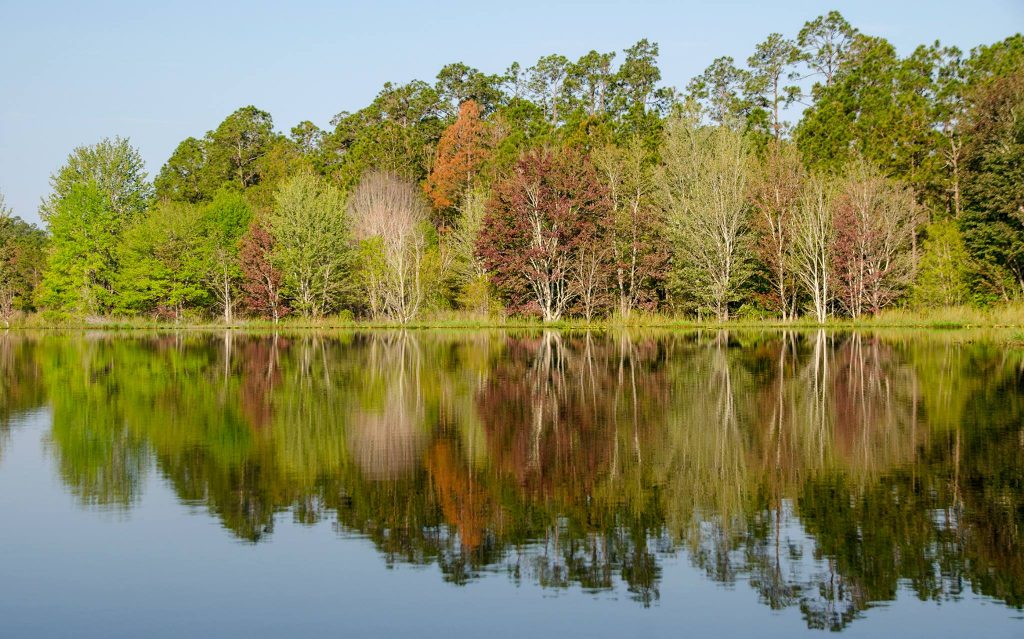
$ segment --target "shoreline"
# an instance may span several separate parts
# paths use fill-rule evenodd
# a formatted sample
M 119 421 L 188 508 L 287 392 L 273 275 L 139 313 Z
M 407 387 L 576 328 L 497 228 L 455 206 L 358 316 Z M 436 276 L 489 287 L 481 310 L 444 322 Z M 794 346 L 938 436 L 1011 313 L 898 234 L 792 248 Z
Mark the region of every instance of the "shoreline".
M 545 323 L 540 321 L 515 318 L 429 318 L 403 324 L 396 322 L 331 318 L 313 319 L 288 318 L 277 323 L 263 320 L 244 320 L 227 325 L 217 322 L 165 322 L 128 318 L 109 318 L 58 322 L 44 321 L 35 316 L 0 327 L 0 331 L 229 331 L 298 331 L 333 330 L 365 331 L 390 330 L 532 330 L 599 331 L 646 329 L 675 331 L 690 330 L 841 330 L 896 329 L 950 331 L 988 329 L 999 330 L 1021 330 L 1024 340 L 1024 310 L 1017 312 L 1016 308 L 996 309 L 988 318 L 983 312 L 924 315 L 897 313 L 859 319 L 837 319 L 822 323 L 801 319 L 792 321 L 748 319 L 714 321 L 652 316 L 640 317 L 627 321 L 611 319 L 587 322 L 579 319 L 568 319 Z

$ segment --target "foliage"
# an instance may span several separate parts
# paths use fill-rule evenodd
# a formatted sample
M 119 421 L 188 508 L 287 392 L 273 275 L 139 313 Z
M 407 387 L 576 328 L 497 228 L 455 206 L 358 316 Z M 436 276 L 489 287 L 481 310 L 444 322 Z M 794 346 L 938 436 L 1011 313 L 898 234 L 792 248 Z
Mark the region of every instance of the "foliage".
M 271 318 L 275 323 L 290 310 L 286 305 L 282 297 L 283 276 L 280 270 L 274 266 L 274 249 L 276 242 L 274 237 L 259 220 L 253 220 L 240 243 L 239 262 L 242 274 L 243 305 L 251 312 L 261 316 Z
M 611 209 L 605 188 L 601 185 L 589 160 L 569 150 L 559 151 L 544 149 L 526 153 L 516 165 L 512 173 L 496 184 L 479 239 L 477 250 L 510 309 L 540 315 L 544 321 L 559 320 L 579 292 L 573 281 L 572 271 L 587 251 L 600 244 L 609 226 Z
M 353 267 L 351 225 L 345 211 L 345 197 L 341 190 L 320 177 L 310 174 L 299 174 L 282 184 L 276 195 L 275 206 L 269 219 L 271 231 L 275 238 L 272 265 L 282 273 L 282 287 L 295 310 L 307 317 L 318 317 L 339 309 L 351 290 L 350 278 Z
M 451 208 L 464 189 L 472 188 L 474 177 L 482 163 L 486 160 L 490 143 L 487 129 L 480 118 L 481 109 L 474 100 L 468 100 L 460 105 L 458 119 L 441 134 L 432 170 L 423 187 L 436 209 L 443 210 Z
M 1024 295 L 1024 124 L 1024 38 L 1019 34 L 963 52 L 936 41 L 903 54 L 888 40 L 861 31 L 833 10 L 789 33 L 770 33 L 745 60 L 719 56 L 681 92 L 662 83 L 658 43 L 643 38 L 621 51 L 591 50 L 575 59 L 553 52 L 493 75 L 459 61 L 444 66 L 433 80 L 385 83 L 368 106 L 336 115 L 325 129 L 307 120 L 279 133 L 269 113 L 251 105 L 236 109 L 208 132 L 181 141 L 150 186 L 139 153 L 122 137 L 75 149 L 51 179 L 53 190 L 39 208 L 51 236 L 42 267 L 43 237 L 25 226 L 6 223 L 0 310 L 95 317 L 117 312 L 154 317 L 237 319 L 236 309 L 277 320 L 291 308 L 307 319 L 336 313 L 407 324 L 427 311 L 468 310 L 475 316 L 504 313 L 585 320 L 668 309 L 687 315 L 801 318 L 874 315 L 906 301 L 932 306 L 935 281 L 966 281 L 948 300 L 1007 304 Z M 918 252 L 917 237 L 926 218 L 945 247 L 959 246 L 940 224 L 952 218 L 970 258 L 957 276 Z M 345 193 L 367 197 L 347 216 Z M 200 270 L 202 292 L 192 291 L 193 270 Z M 194 256 L 175 254 L 194 245 Z
M 673 246 L 672 265 L 681 297 L 694 300 L 698 308 L 710 310 L 720 321 L 729 319 L 729 305 L 739 300 L 740 290 L 751 274 L 750 243 L 750 210 L 746 196 L 748 166 L 746 142 L 739 133 L 725 126 L 701 127 L 679 117 L 667 126 L 663 150 L 664 164 L 659 177 L 661 201 L 667 225 L 672 235 Z
M 608 145 L 594 152 L 593 160 L 601 180 L 607 189 L 612 207 L 612 220 L 608 236 L 610 246 L 608 256 L 614 271 L 613 285 L 617 299 L 617 311 L 620 317 L 627 318 L 636 310 L 651 310 L 657 306 L 666 275 L 668 252 L 663 223 L 656 210 L 654 168 L 650 155 L 640 138 L 634 138 L 624 145 Z
M 856 318 L 865 312 L 876 314 L 904 294 L 914 276 L 914 257 L 911 252 L 920 216 L 913 192 L 905 187 L 888 181 L 873 168 L 861 162 L 854 165 L 846 178 L 836 205 L 834 224 L 835 234 L 832 256 L 836 279 L 836 294 L 840 303 L 851 317 Z
M 52 192 L 40 207 L 41 218 L 48 223 L 50 217 L 56 214 L 61 202 L 70 196 L 73 189 L 78 186 L 92 183 L 106 201 L 106 205 L 114 216 L 124 224 L 130 223 L 142 214 L 148 205 L 153 192 L 144 169 L 144 163 L 138 151 L 131 146 L 128 139 L 116 137 L 112 139 L 106 138 L 94 145 L 76 147 L 68 157 L 65 163 L 50 179 Z
M 779 312 L 783 321 L 796 317 L 798 289 L 792 267 L 797 209 L 807 176 L 793 145 L 787 143 L 770 145 L 764 158 L 754 166 L 748 189 L 748 196 L 753 209 L 753 225 L 757 239 L 756 247 L 759 259 L 764 268 L 763 274 L 768 283 L 769 292 L 763 296 L 768 307 Z
M 15 313 L 34 310 L 35 304 L 33 297 L 36 288 L 41 280 L 45 258 L 46 236 L 44 232 L 14 216 L 5 204 L 3 194 L 0 192 L 0 318 L 6 325 Z
M 199 221 L 203 236 L 204 280 L 221 310 L 224 322 L 229 325 L 233 322 L 235 305 L 237 300 L 237 286 L 242 275 L 239 260 L 239 243 L 252 218 L 252 212 L 245 200 L 239 194 L 221 190 L 206 207 L 204 207 Z
M 51 240 L 51 248 L 40 289 L 40 301 L 44 306 L 81 315 L 99 314 L 111 310 L 116 302 L 115 279 L 118 272 L 117 251 L 126 220 L 114 210 L 107 194 L 93 181 L 71 185 L 67 193 L 55 201 L 47 217 Z
M 118 280 L 117 311 L 128 314 L 154 314 L 180 320 L 187 309 L 208 304 L 210 295 L 203 281 L 207 268 L 204 243 L 201 211 L 192 205 L 170 202 L 160 202 L 142 219 L 126 230 L 118 249 Z
M 956 222 L 951 219 L 930 224 L 927 228 L 917 275 L 913 291 L 913 300 L 915 305 L 925 307 L 947 307 L 958 306 L 966 302 L 968 295 L 967 283 L 970 272 L 970 258 Z
M 982 290 L 992 297 L 1006 299 L 1024 294 L 1024 107 L 1024 53 L 1020 64 L 1011 74 L 991 80 L 978 89 L 967 117 L 968 140 L 964 153 L 964 213 L 962 221 L 965 242 L 973 257 L 978 260 L 983 269 Z

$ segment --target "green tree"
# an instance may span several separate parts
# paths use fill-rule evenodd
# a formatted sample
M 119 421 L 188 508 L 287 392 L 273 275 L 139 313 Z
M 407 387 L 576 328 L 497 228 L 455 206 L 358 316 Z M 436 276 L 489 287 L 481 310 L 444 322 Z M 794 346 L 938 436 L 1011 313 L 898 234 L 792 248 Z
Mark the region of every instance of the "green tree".
M 208 145 L 207 149 L 209 169 L 217 179 L 217 186 L 230 183 L 240 190 L 257 185 L 261 179 L 260 160 L 268 151 L 276 137 L 273 130 L 273 122 L 270 114 L 250 105 L 239 109 L 230 115 L 214 130 L 207 134 Z
M 797 38 L 797 43 L 800 48 L 800 59 L 809 69 L 811 75 L 822 79 L 816 85 L 827 87 L 831 86 L 836 75 L 849 56 L 854 40 L 858 33 L 838 11 L 830 11 L 827 15 L 819 16 L 802 27 Z
M 577 113 L 577 117 L 588 117 L 601 116 L 616 108 L 613 101 L 615 95 L 617 78 L 612 65 L 615 57 L 615 52 L 602 53 L 592 50 L 569 67 L 566 86 L 571 104 L 570 108 Z
M 203 243 L 201 210 L 197 207 L 186 203 L 164 201 L 151 208 L 146 216 L 126 230 L 119 245 L 119 258 L 117 308 L 118 312 L 155 314 L 180 320 L 187 309 L 205 306 L 209 301 L 209 293 L 203 281 L 206 268 Z
M 797 86 L 784 84 L 788 71 L 799 60 L 800 51 L 794 42 L 777 33 L 771 33 L 765 41 L 757 45 L 755 52 L 748 60 L 750 70 L 745 91 L 754 105 L 753 121 L 765 133 L 772 136 L 778 144 L 781 140 L 788 128 L 782 117 L 781 110 L 797 99 L 799 90 Z
M 252 219 L 252 211 L 241 194 L 222 190 L 202 212 L 200 222 L 203 236 L 204 280 L 221 311 L 224 322 L 229 325 L 233 322 L 239 284 L 242 274 L 239 259 L 239 244 Z
M 403 85 L 386 83 L 371 105 L 353 114 L 341 113 L 333 121 L 336 130 L 325 139 L 324 146 L 332 161 L 330 173 L 334 173 L 344 186 L 351 187 L 357 183 L 365 171 L 374 169 L 394 172 L 420 181 L 426 174 L 432 158 L 434 146 L 446 124 L 440 116 L 440 107 L 438 95 L 434 88 L 419 80 Z
M 972 97 L 972 105 L 967 115 L 963 183 L 964 211 L 962 225 L 966 246 L 981 265 L 983 296 L 1005 299 L 1024 293 L 1024 108 L 1024 64 L 1011 74 L 995 78 L 979 86 Z
M 115 278 L 117 271 L 117 250 L 123 231 L 143 215 L 152 197 L 152 186 L 147 182 L 141 157 L 125 138 L 104 139 L 93 146 L 78 147 L 70 154 L 66 163 L 51 178 L 52 193 L 41 207 L 41 215 L 48 224 L 52 239 L 47 271 L 42 282 L 42 299 L 47 306 L 77 313 L 106 313 L 116 301 Z
M 837 171 L 858 156 L 877 166 L 889 177 L 898 177 L 922 191 L 944 163 L 938 152 L 941 135 L 936 125 L 933 106 L 928 96 L 933 92 L 934 60 L 923 47 L 906 59 L 901 59 L 892 44 L 881 38 L 857 35 L 838 67 L 832 69 L 829 84 L 816 85 L 813 92 L 814 102 L 805 112 L 795 132 L 797 143 L 805 162 L 812 168 Z
M 346 214 L 344 193 L 324 179 L 311 174 L 300 174 L 284 182 L 278 190 L 274 208 L 270 217 L 270 223 L 276 242 L 274 249 L 275 267 L 279 268 L 283 277 L 283 287 L 294 308 L 305 317 L 320 317 L 340 308 L 352 287 L 350 280 L 353 263 L 353 244 L 349 221 Z
M 967 251 L 957 223 L 953 220 L 944 220 L 930 224 L 927 228 L 921 256 L 912 292 L 913 303 L 920 307 L 934 307 L 953 306 L 965 303 L 968 298 L 968 283 L 970 256 Z
M 93 183 L 106 200 L 113 215 L 125 223 L 129 223 L 145 211 L 153 194 L 153 187 L 148 181 L 141 156 L 126 138 L 117 137 L 113 139 L 107 138 L 91 146 L 81 146 L 74 149 L 64 164 L 50 179 L 52 192 L 39 208 L 41 216 L 45 222 L 55 211 L 59 203 L 68 196 L 76 185 Z
M 443 66 L 436 77 L 435 90 L 443 116 L 449 120 L 457 116 L 460 106 L 469 99 L 475 101 L 486 115 L 490 113 L 505 99 L 500 86 L 502 78 L 498 76 L 485 74 L 480 71 L 461 62 L 457 62 Z
M 78 314 L 95 314 L 110 311 L 116 300 L 114 284 L 117 271 L 117 250 L 127 221 L 114 210 L 106 193 L 94 181 L 72 184 L 69 190 L 56 201 L 47 216 L 51 239 L 51 247 L 46 269 L 41 285 L 40 300 L 44 306 Z
M 643 38 L 623 51 L 623 61 L 615 75 L 615 89 L 613 102 L 619 119 L 619 137 L 624 140 L 634 137 L 639 137 L 653 144 L 661 132 L 661 119 L 677 99 L 674 90 L 657 86 L 662 77 L 657 61 L 659 50 L 658 44 Z
M 189 137 L 181 142 L 161 169 L 154 181 L 156 196 L 161 199 L 194 203 L 208 199 L 212 194 L 211 173 L 207 170 L 208 160 L 208 141 Z
M 690 98 L 701 105 L 705 117 L 712 123 L 737 128 L 743 128 L 750 111 L 751 103 L 745 96 L 745 89 L 751 81 L 749 72 L 736 67 L 733 58 L 727 56 L 718 58 L 699 76 L 691 80 L 687 88 Z

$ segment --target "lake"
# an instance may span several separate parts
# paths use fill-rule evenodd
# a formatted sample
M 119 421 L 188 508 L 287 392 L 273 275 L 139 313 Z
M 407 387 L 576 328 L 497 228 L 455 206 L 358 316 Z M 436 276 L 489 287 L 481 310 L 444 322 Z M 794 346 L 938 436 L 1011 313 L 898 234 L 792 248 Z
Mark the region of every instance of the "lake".
M 348 636 L 789 636 L 838 631 L 850 636 L 1024 636 L 1024 346 L 989 335 L 964 332 L 561 332 L 441 331 L 250 334 L 236 332 L 0 333 L 0 637 Z

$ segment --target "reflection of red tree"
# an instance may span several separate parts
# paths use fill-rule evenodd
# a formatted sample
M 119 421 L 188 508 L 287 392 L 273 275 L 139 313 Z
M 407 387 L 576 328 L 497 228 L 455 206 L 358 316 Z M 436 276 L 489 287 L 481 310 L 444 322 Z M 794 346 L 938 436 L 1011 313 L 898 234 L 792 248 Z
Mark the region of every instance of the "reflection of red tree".
M 912 461 L 919 441 L 913 441 L 926 432 L 915 433 L 913 427 L 915 417 L 913 384 L 899 374 L 913 375 L 908 371 L 902 371 L 890 347 L 883 344 L 876 338 L 853 334 L 836 350 L 833 383 L 836 418 L 834 436 L 836 453 L 847 465 L 864 469 L 889 467 L 894 463 L 906 463 Z M 911 437 L 906 436 L 909 429 Z
M 914 430 L 917 390 L 912 380 L 913 372 L 900 362 L 893 349 L 875 337 L 858 334 L 846 336 L 815 336 L 810 353 L 803 350 L 806 344 L 790 333 L 779 340 L 763 344 L 753 354 L 759 361 L 758 366 L 775 372 L 758 389 L 758 456 L 762 469 L 775 469 L 784 483 L 798 480 L 802 471 L 817 469 L 824 460 L 822 454 L 825 450 L 846 469 L 881 470 L 912 460 L 916 446 L 928 434 L 925 428 Z
M 651 384 L 662 377 L 649 371 L 643 361 L 656 352 L 627 340 L 620 345 L 608 340 L 595 341 L 589 337 L 573 339 L 548 334 L 541 337 L 510 339 L 503 357 L 478 399 L 478 409 L 487 433 L 487 446 L 497 471 L 515 478 L 519 485 L 536 497 L 555 497 L 576 503 L 590 495 L 600 480 L 616 469 L 618 428 L 631 429 L 636 438 L 656 421 L 649 412 L 658 402 L 657 384 Z M 640 388 L 634 387 L 631 372 L 644 367 Z
M 281 383 L 281 373 L 279 363 L 279 350 L 287 347 L 287 340 L 280 340 L 276 337 L 245 339 L 241 345 L 240 360 L 243 364 L 240 393 L 240 405 L 242 413 L 252 428 L 265 428 L 271 421 L 273 416 L 272 391 Z
M 442 439 L 435 442 L 427 454 L 426 465 L 431 477 L 446 521 L 457 528 L 463 549 L 470 552 L 479 547 L 494 509 L 486 487 L 479 484 L 460 460 L 448 441 Z

